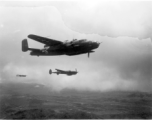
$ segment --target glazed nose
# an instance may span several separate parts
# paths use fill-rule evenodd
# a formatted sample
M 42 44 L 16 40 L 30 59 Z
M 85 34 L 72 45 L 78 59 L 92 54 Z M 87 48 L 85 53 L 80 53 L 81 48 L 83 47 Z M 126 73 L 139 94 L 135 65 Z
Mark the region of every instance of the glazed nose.
M 99 47 L 100 43 L 98 42 L 95 43 L 96 48 Z

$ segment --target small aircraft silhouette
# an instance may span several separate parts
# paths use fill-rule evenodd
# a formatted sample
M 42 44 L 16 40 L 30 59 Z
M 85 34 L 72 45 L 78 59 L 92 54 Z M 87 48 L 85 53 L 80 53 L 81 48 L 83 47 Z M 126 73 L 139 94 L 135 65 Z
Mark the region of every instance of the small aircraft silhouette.
M 17 74 L 16 77 L 26 77 L 26 75 L 23 75 Z
M 43 37 L 36 35 L 31 34 L 27 36 L 29 37 L 28 38 L 32 39 L 38 42 L 45 44 L 43 49 L 31 48 L 28 47 L 28 43 L 27 39 L 24 39 L 22 42 L 22 51 L 25 52 L 29 50 L 31 51 L 30 54 L 30 55 L 35 56 L 48 56 L 63 55 L 67 55 L 69 56 L 83 54 L 88 53 L 88 58 L 89 56 L 89 54 L 93 52 L 95 52 L 91 50 L 98 48 L 100 44 L 99 42 L 89 41 L 86 39 L 79 39 L 81 40 L 74 39 L 71 41 L 66 40 L 65 42 L 60 41 L 44 37 Z
M 69 76 L 74 75 L 76 75 L 78 73 L 77 70 L 73 71 L 67 70 L 69 71 L 67 71 L 56 69 L 57 71 L 56 72 L 52 72 L 51 68 L 49 71 L 49 74 L 56 73 L 57 75 L 61 74 L 65 74 Z

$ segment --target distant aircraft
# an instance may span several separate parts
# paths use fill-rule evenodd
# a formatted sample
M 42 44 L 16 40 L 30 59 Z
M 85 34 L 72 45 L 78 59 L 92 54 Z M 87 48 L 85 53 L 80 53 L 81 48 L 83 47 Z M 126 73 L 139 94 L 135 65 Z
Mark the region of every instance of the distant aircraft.
M 61 74 L 65 74 L 69 76 L 74 75 L 76 75 L 78 73 L 77 70 L 73 71 L 67 70 L 69 71 L 67 71 L 56 69 L 57 71 L 56 72 L 52 72 L 51 68 L 49 71 L 49 74 L 56 73 L 57 75 Z
M 26 75 L 21 75 L 17 74 L 16 77 L 26 77 Z
M 74 39 L 71 41 L 65 40 L 67 41 L 63 42 L 56 40 L 48 38 L 35 35 L 30 34 L 29 36 L 28 34 L 28 38 L 30 38 L 41 43 L 45 44 L 43 49 L 30 48 L 28 47 L 28 43 L 27 39 L 24 39 L 22 42 L 22 51 L 25 52 L 29 50 L 31 51 L 30 54 L 30 55 L 35 56 L 46 56 L 63 55 L 70 55 L 68 56 L 83 54 L 88 53 L 88 58 L 89 56 L 89 54 L 93 52 L 95 52 L 91 50 L 98 48 L 100 44 L 99 42 L 87 41 L 86 39 L 82 39 L 80 40 Z

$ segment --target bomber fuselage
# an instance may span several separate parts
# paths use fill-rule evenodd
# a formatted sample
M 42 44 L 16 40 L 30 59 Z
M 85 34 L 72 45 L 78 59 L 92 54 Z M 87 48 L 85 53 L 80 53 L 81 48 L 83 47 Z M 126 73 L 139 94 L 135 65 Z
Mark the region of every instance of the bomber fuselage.
M 66 44 L 55 46 L 47 46 L 47 49 L 45 46 L 43 50 L 36 51 L 35 49 L 35 51 L 31 51 L 30 55 L 38 55 L 43 56 L 58 55 L 75 55 L 82 54 L 90 52 L 94 52 L 92 50 L 97 48 L 99 47 L 99 43 L 90 41 L 86 42 L 79 42 L 75 44 L 68 45 L 68 43 Z

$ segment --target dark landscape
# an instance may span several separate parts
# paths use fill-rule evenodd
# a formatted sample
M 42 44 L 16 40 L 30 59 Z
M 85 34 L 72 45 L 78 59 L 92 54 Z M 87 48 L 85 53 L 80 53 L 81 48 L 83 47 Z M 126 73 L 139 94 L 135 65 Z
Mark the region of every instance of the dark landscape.
M 108 119 L 112 119 L 116 118 L 120 119 L 123 118 L 144 119 L 144 118 L 148 119 L 152 118 L 152 94 L 145 92 L 127 92 L 123 91 L 103 92 L 98 92 L 80 91 L 65 89 L 59 92 L 52 91 L 48 88 L 43 85 L 34 84 L 20 83 L 11 83 L 7 84 L 0 84 L 0 119 L 24 119 L 22 118 L 29 119 L 47 119 L 51 118 L 60 119 L 72 118 L 85 119 L 101 119 L 103 118 Z

